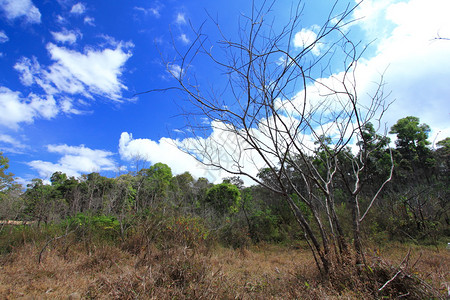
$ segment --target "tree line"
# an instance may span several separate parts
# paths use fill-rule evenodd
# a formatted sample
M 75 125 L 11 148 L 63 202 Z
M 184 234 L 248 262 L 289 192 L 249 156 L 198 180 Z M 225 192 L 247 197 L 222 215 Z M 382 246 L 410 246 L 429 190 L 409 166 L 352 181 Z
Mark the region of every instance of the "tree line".
M 111 179 L 94 172 L 77 178 L 69 177 L 61 172 L 55 172 L 50 178 L 50 184 L 46 184 L 42 179 L 35 178 L 24 189 L 14 181 L 13 174 L 6 172 L 9 166 L 7 156 L 0 155 L 0 219 L 35 221 L 40 225 L 57 222 L 79 215 L 108 216 L 119 222 L 125 229 L 127 223 L 139 216 L 148 215 L 157 212 L 168 216 L 183 216 L 201 219 L 220 242 L 228 246 L 239 247 L 258 242 L 283 242 L 306 239 L 288 203 L 283 200 L 285 196 L 264 187 L 276 181 L 275 174 L 267 168 L 261 169 L 257 176 L 264 184 L 245 187 L 241 178 L 237 176 L 226 178 L 219 184 L 210 183 L 206 178 L 195 178 L 188 172 L 174 176 L 167 164 L 159 163 Z M 401 119 L 392 127 L 390 133 L 396 135 L 395 149 L 389 149 L 390 142 L 389 138 L 378 134 L 370 123 L 365 126 L 364 133 L 370 153 L 366 167 L 359 176 L 363 189 L 360 196 L 361 210 L 373 205 L 361 230 L 363 238 L 380 242 L 393 240 L 434 243 L 450 235 L 449 194 L 450 138 L 445 138 L 432 146 L 428 139 L 430 128 L 416 117 L 409 116 Z M 336 213 L 341 220 L 340 229 L 347 240 L 352 239 L 351 192 L 347 187 L 350 175 L 353 171 L 352 158 L 359 155 L 348 147 L 337 154 L 344 167 L 330 187 L 333 191 Z M 294 189 L 308 191 L 308 187 L 295 168 L 291 166 L 289 179 L 294 183 L 288 192 L 305 217 L 310 220 L 316 217 L 327 222 L 327 207 L 320 201 L 313 198 L 311 206 L 300 200 Z M 330 141 L 319 144 L 309 158 L 318 172 L 329 173 L 325 159 L 333 150 L 326 146 Z M 371 199 L 391 171 L 391 156 L 394 163 L 392 177 L 372 204 Z M 320 232 L 319 226 L 312 226 L 311 231 Z M 321 191 L 310 191 L 319 197 Z

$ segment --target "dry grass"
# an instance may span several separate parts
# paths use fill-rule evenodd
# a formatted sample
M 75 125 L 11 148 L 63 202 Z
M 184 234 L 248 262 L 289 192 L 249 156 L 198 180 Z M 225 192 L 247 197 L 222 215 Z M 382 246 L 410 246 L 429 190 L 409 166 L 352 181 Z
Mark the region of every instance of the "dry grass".
M 217 247 L 208 251 L 204 249 L 192 249 L 180 246 L 164 247 L 146 246 L 138 253 L 131 253 L 123 247 L 105 245 L 101 246 L 93 246 L 88 249 L 82 244 L 69 244 L 61 241 L 46 248 L 40 265 L 37 258 L 44 244 L 29 243 L 0 258 L 0 299 L 67 299 L 69 295 L 75 292 L 85 299 L 342 299 L 379 298 L 376 294 L 370 292 L 366 281 L 340 275 L 333 280 L 325 281 L 321 280 L 309 252 L 282 246 L 266 245 L 256 246 L 249 249 L 234 250 Z M 411 250 L 407 272 L 437 289 L 441 288 L 450 281 L 450 250 L 418 247 Z M 392 267 L 392 273 L 386 273 L 386 278 L 395 272 L 408 251 L 408 247 L 395 244 L 391 248 L 373 252 L 368 258 L 374 269 L 380 264 L 389 262 Z M 399 282 L 392 281 L 385 289 L 391 288 Z M 417 297 L 412 293 L 404 297 L 412 300 Z M 443 298 L 447 291 L 443 288 L 440 292 Z M 380 283 L 374 281 L 374 287 L 382 287 Z M 396 298 L 392 294 L 387 297 Z

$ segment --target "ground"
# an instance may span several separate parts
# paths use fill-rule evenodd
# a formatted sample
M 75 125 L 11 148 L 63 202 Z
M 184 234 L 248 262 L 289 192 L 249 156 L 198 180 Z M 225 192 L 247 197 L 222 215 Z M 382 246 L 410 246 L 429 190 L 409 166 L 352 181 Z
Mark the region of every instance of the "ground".
M 77 243 L 69 242 L 60 240 L 49 244 L 28 242 L 0 257 L 0 298 L 5 299 L 114 299 L 285 299 L 291 298 L 312 299 L 322 298 L 341 299 L 379 298 L 363 286 L 366 283 L 355 284 L 345 278 L 325 281 L 321 279 L 308 249 L 298 245 L 272 245 L 262 244 L 245 249 L 231 249 L 215 246 L 195 249 L 179 246 L 165 247 L 150 245 L 137 249 L 127 245 L 118 246 L 110 244 L 94 245 L 83 242 Z M 390 264 L 393 274 L 402 268 L 426 286 L 434 288 L 444 298 L 448 292 L 448 284 L 450 280 L 450 251 L 442 247 L 411 246 L 393 243 L 380 248 L 367 247 L 368 272 L 374 270 L 381 264 Z M 384 288 L 390 298 L 396 298 L 394 288 L 400 289 L 394 280 Z M 416 299 L 415 295 L 408 290 L 405 294 L 405 299 Z M 384 286 L 380 283 L 374 283 L 375 288 Z M 404 273 L 400 273 L 395 280 L 400 280 Z

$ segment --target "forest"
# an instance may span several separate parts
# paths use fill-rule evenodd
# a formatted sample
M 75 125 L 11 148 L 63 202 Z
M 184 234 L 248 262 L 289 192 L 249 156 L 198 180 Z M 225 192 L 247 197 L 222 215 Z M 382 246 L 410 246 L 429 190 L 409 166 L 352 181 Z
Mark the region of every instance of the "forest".
M 176 176 L 163 162 L 148 166 L 144 160 L 137 158 L 135 170 L 109 178 L 94 172 L 75 178 L 56 171 L 50 178 L 50 184 L 36 177 L 24 188 L 15 182 L 14 175 L 8 172 L 8 157 L 0 155 L 0 219 L 20 222 L 15 227 L 3 221 L 0 230 L 0 251 L 3 268 L 17 266 L 20 252 L 45 270 L 53 256 L 65 261 L 77 260 L 100 272 L 120 263 L 115 259 L 127 260 L 134 259 L 135 277 L 123 279 L 123 286 L 115 287 L 106 277 L 95 282 L 100 295 L 87 288 L 79 294 L 84 298 L 144 298 L 160 297 L 203 298 L 260 298 L 270 294 L 274 297 L 312 298 L 324 295 L 350 297 L 395 297 L 408 294 L 408 298 L 443 297 L 447 291 L 439 285 L 449 280 L 447 252 L 445 246 L 450 236 L 450 204 L 449 197 L 450 137 L 431 143 L 429 139 L 430 128 L 416 117 L 410 116 L 398 120 L 389 130 L 396 138 L 393 144 L 387 136 L 380 136 L 369 122 L 363 130 L 370 152 L 365 169 L 357 176 L 364 188 L 358 198 L 362 212 L 371 206 L 360 227 L 362 259 L 364 267 L 341 269 L 359 256 L 351 251 L 342 252 L 341 246 L 354 242 L 351 197 L 348 175 L 353 172 L 352 159 L 359 156 L 349 146 L 337 154 L 341 163 L 332 185 L 334 205 L 343 241 L 330 244 L 330 270 L 324 273 L 314 251 L 309 255 L 308 268 L 317 269 L 316 275 L 300 275 L 291 267 L 292 277 L 280 279 L 287 288 L 276 290 L 276 285 L 235 287 L 224 279 L 223 269 L 211 270 L 213 263 L 204 261 L 214 253 L 229 251 L 244 261 L 254 259 L 260 249 L 275 249 L 272 255 L 290 251 L 309 254 L 311 240 L 296 218 L 285 195 L 258 184 L 246 187 L 239 176 L 230 176 L 217 185 L 204 178 L 195 178 L 187 171 Z M 435 262 L 437 269 L 444 268 L 435 280 L 414 275 L 413 268 L 420 264 L 403 268 L 410 255 L 405 245 L 426 251 L 437 251 L 443 261 Z M 288 195 L 310 222 L 312 233 L 324 239 L 314 218 L 328 223 L 327 205 L 319 199 L 327 196 L 316 187 L 311 203 L 302 201 L 292 189 Z M 406 256 L 396 270 L 374 253 L 392 245 L 403 250 Z M 320 172 L 327 172 L 327 158 L 332 152 L 324 143 L 318 145 L 307 159 Z M 290 169 L 291 186 L 298 190 L 308 188 L 294 167 Z M 268 186 L 277 179 L 271 169 L 261 169 L 256 177 Z M 347 288 L 337 286 L 347 272 L 358 275 L 359 281 L 346 279 Z M 322 289 L 309 287 L 314 282 L 329 282 L 332 288 Z M 7 290 L 4 277 L 0 293 L 14 298 L 19 295 Z M 156 270 L 155 262 L 159 266 L 160 278 L 150 281 L 152 265 Z M 336 233 L 331 231 L 324 235 L 332 240 Z M 348 263 L 342 263 L 346 254 L 351 257 Z M 168 264 L 164 272 L 162 264 Z M 146 282 L 154 287 L 145 287 Z

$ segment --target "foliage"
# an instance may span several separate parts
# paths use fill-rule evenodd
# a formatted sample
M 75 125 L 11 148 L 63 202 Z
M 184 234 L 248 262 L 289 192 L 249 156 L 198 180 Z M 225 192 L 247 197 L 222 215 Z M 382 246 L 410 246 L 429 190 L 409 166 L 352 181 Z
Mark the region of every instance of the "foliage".
M 284 237 L 280 231 L 279 224 L 279 220 L 277 216 L 273 214 L 269 208 L 265 210 L 260 210 L 253 213 L 250 217 L 251 231 L 252 235 L 252 239 L 257 242 L 261 241 L 272 242 L 276 242 L 280 241 L 284 239 Z
M 76 236 L 81 240 L 86 239 L 89 241 L 113 241 L 119 238 L 120 229 L 119 228 L 119 223 L 115 216 L 111 216 L 101 215 L 97 216 L 93 215 L 88 215 L 81 213 L 79 213 L 73 217 L 68 218 L 62 225 L 70 228 L 74 228 Z
M 240 205 L 241 197 L 239 189 L 234 185 L 230 183 L 225 182 L 220 184 L 215 185 L 209 189 L 206 193 L 206 197 L 205 202 L 212 207 L 219 215 L 232 214 L 237 213 L 239 209 Z
M 0 247 L 2 252 L 8 252 L 21 245 L 32 235 L 37 242 L 42 236 L 40 232 L 53 232 L 54 237 L 73 231 L 70 237 L 83 241 L 88 250 L 92 251 L 91 243 L 114 243 L 119 240 L 124 248 L 136 253 L 153 241 L 163 248 L 170 248 L 174 245 L 184 245 L 190 249 L 204 247 L 214 240 L 227 247 L 244 248 L 263 242 L 274 243 L 304 239 L 304 235 L 289 205 L 280 194 L 266 189 L 261 185 L 245 187 L 239 177 L 225 178 L 223 183 L 214 185 L 204 178 L 195 179 L 189 172 L 173 176 L 168 165 L 158 164 L 134 173 L 124 174 L 115 178 L 108 178 L 96 173 L 85 174 L 78 178 L 69 177 L 61 172 L 55 172 L 50 178 L 50 184 L 46 184 L 42 179 L 33 179 L 24 192 L 19 189 L 7 172 L 7 158 L 2 154 L 3 174 L 7 175 L 8 186 L 2 193 L 0 217 L 5 219 L 35 221 L 40 229 L 32 227 L 11 227 L 0 225 L 2 238 L 11 236 L 11 246 L 4 242 Z M 450 223 L 449 154 L 449 137 L 436 143 L 437 148 L 431 148 L 427 140 L 429 127 L 417 118 L 408 117 L 399 120 L 392 130 L 397 133 L 397 147 L 393 151 L 396 168 L 393 179 L 379 195 L 360 230 L 365 240 L 385 244 L 390 240 L 437 245 L 445 241 L 449 234 Z M 364 142 L 357 155 L 345 148 L 337 154 L 325 137 L 308 158 L 311 163 L 324 178 L 331 175 L 326 167 L 334 155 L 341 165 L 334 175 L 336 179 L 328 188 L 332 191 L 335 210 L 344 239 L 349 242 L 353 239 L 352 232 L 351 193 L 346 185 L 354 183 L 346 174 L 354 171 L 354 156 L 367 156 L 366 168 L 361 171 L 361 184 L 366 187 L 359 200 L 361 211 L 371 204 L 371 197 L 390 169 L 390 156 L 386 146 L 390 140 L 378 134 L 372 124 L 366 123 L 362 134 Z M 327 211 L 321 202 L 328 195 L 312 181 L 304 180 L 294 167 L 289 170 L 293 185 L 288 195 L 306 220 L 310 222 L 317 218 L 327 221 Z M 265 186 L 278 179 L 270 168 L 260 170 L 258 178 Z M 312 192 L 309 205 L 296 193 Z M 293 161 L 298 166 L 309 167 L 305 162 Z M 316 233 L 320 232 L 320 227 L 312 226 L 311 230 Z
M 9 167 L 9 159 L 0 152 L 0 201 L 7 191 L 12 185 L 14 181 L 13 174 L 6 171 Z

